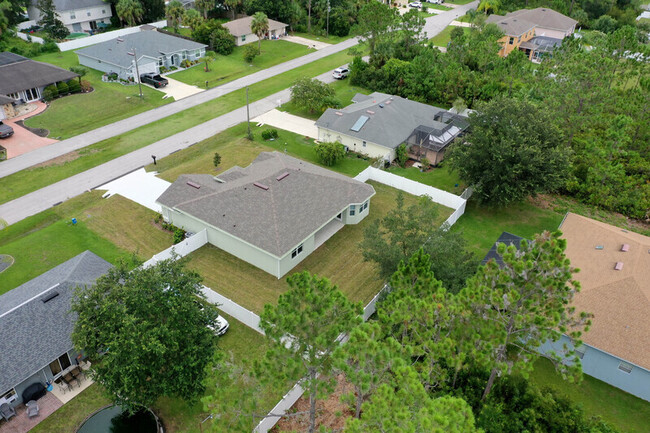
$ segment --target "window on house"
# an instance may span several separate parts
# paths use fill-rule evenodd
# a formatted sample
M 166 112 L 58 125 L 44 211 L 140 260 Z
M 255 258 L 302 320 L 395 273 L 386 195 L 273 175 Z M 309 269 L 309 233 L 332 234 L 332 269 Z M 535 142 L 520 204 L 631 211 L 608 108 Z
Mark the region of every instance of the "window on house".
M 12 399 L 16 394 L 16 392 L 14 388 L 13 388 L 4 394 L 0 396 L 0 400 L 5 400 L 7 401 Z
M 580 359 L 583 359 L 584 356 L 586 351 L 586 346 L 582 345 L 576 348 L 575 349 L 576 356 Z
M 297 248 L 292 251 L 291 256 L 292 258 L 296 258 L 298 255 L 302 253 L 303 249 L 303 244 L 302 244 L 297 247 Z
M 105 9 L 102 9 L 102 14 L 105 14 L 106 13 Z
M 514 42 L 514 37 L 510 37 L 509 42 L 509 43 L 511 46 Z
M 356 206 L 354 205 L 350 205 L 349 210 L 349 214 L 350 216 L 354 216 L 356 211 Z
M 91 12 L 89 11 L 87 11 L 87 16 L 91 17 L 89 16 L 91 16 Z
M 74 12 L 70 13 L 70 19 L 74 19 L 72 20 L 76 19 L 76 14 L 77 13 Z
M 368 202 L 366 202 L 363 204 L 363 208 L 364 210 L 368 208 Z
M 624 372 L 630 374 L 633 369 L 633 365 L 630 364 L 623 361 L 621 361 L 618 366 L 618 369 Z
M 241 39 L 243 43 L 246 39 L 246 35 L 242 35 L 241 38 Z
M 164 65 L 163 58 L 159 58 L 158 63 L 159 66 L 163 66 Z
M 362 143 L 363 147 L 366 147 L 366 143 L 367 145 L 366 141 L 363 141 Z

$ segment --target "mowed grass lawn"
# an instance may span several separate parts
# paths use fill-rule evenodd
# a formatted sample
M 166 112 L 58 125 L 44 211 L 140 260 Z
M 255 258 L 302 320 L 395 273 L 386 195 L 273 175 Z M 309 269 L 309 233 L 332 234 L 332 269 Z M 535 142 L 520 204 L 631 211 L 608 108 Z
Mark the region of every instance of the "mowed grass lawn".
M 446 47 L 451 39 L 451 32 L 456 26 L 448 26 L 441 32 L 428 41 L 432 43 L 437 46 Z M 462 28 L 465 34 L 469 33 L 471 29 L 466 27 L 459 27 Z
M 236 79 L 275 65 L 313 52 L 306 46 L 282 40 L 265 40 L 261 42 L 262 53 L 256 57 L 251 64 L 244 61 L 244 46 L 237 47 L 229 56 L 218 55 L 209 65 L 209 72 L 204 71 L 205 61 L 191 68 L 169 75 L 173 79 L 205 89 L 205 82 L 208 81 L 208 87 L 215 87 Z M 257 43 L 253 44 L 257 48 Z
M 4 203 L 61 180 L 143 147 L 156 141 L 200 124 L 245 105 L 246 101 L 246 89 L 241 89 L 213 100 L 115 137 L 105 140 L 36 167 L 18 172 L 0 179 L 0 203 Z M 249 95 L 250 103 L 259 100 L 291 86 L 299 78 L 305 76 L 316 76 L 326 71 L 331 70 L 350 61 L 346 52 L 340 52 L 268 79 L 250 86 Z
M 127 86 L 117 83 L 106 83 L 101 80 L 102 72 L 88 68 L 88 72 L 82 79 L 90 82 L 94 89 L 92 93 L 70 95 L 51 101 L 48 109 L 41 114 L 30 118 L 25 122 L 27 126 L 46 129 L 50 132 L 49 137 L 57 139 L 65 139 L 134 115 L 173 101 L 173 98 L 163 99 L 164 93 L 142 85 L 144 100 L 139 99 L 138 85 Z M 79 66 L 78 57 L 72 50 L 67 52 L 51 53 L 38 56 L 34 60 L 52 64 L 67 69 L 72 66 Z
M 191 173 L 217 174 L 236 165 L 244 167 L 250 164 L 261 151 L 286 151 L 290 155 L 323 166 L 318 161 L 313 140 L 285 130 L 278 130 L 279 138 L 273 141 L 266 141 L 261 138 L 261 133 L 266 127 L 258 128 L 252 125 L 254 141 L 246 139 L 247 127 L 246 123 L 241 123 L 196 145 L 173 154 L 158 161 L 156 165 L 151 164 L 145 168 L 149 171 L 158 171 L 160 177 L 171 182 L 175 181 L 179 175 Z M 341 161 L 337 165 L 327 168 L 353 177 L 362 171 L 369 165 L 368 161 L 354 156 L 350 156 Z M 213 164 L 213 159 L 215 151 L 219 153 L 222 159 L 219 167 L 215 168 Z
M 131 201 L 119 196 L 102 199 L 103 191 L 95 191 L 82 195 L 63 204 L 31 217 L 0 231 L 0 253 L 12 255 L 16 262 L 0 275 L 0 295 L 32 279 L 84 251 L 89 250 L 112 263 L 135 252 L 143 261 L 172 244 L 172 234 L 162 230 L 153 224 L 155 213 Z M 71 221 L 73 217 L 78 220 L 74 226 Z
M 372 92 L 361 87 L 351 85 L 349 79 L 345 79 L 341 80 L 337 80 L 329 84 L 335 92 L 335 98 L 340 104 L 342 108 L 352 104 L 352 99 L 356 93 L 369 94 Z M 310 111 L 307 109 L 298 106 L 291 101 L 289 101 L 281 106 L 278 110 L 287 112 L 291 114 L 310 119 L 317 120 L 322 115 L 325 110 Z
M 363 232 L 365 228 L 394 208 L 398 190 L 375 182 L 368 182 L 376 189 L 376 194 L 371 200 L 370 213 L 363 221 L 356 225 L 347 225 L 290 271 L 288 275 L 298 272 L 307 271 L 329 279 L 341 289 L 351 301 L 366 303 L 380 290 L 384 282 L 379 276 L 378 267 L 373 263 L 364 261 L 359 245 L 363 238 Z M 275 304 L 279 295 L 288 290 L 286 278 L 279 279 L 215 247 L 209 245 L 203 247 L 190 255 L 189 266 L 201 273 L 205 278 L 205 285 L 258 314 L 267 303 Z M 433 224 L 440 224 L 452 213 L 451 209 L 439 206 L 438 220 Z M 417 201 L 417 197 L 405 193 L 405 205 L 409 206 Z
M 581 384 L 573 384 L 563 380 L 560 375 L 556 373 L 552 364 L 548 360 L 541 359 L 536 362 L 531 378 L 538 386 L 550 386 L 580 405 L 588 416 L 600 416 L 603 420 L 612 424 L 624 433 L 646 433 L 650 431 L 650 403 L 609 385 L 588 375 L 584 375 Z

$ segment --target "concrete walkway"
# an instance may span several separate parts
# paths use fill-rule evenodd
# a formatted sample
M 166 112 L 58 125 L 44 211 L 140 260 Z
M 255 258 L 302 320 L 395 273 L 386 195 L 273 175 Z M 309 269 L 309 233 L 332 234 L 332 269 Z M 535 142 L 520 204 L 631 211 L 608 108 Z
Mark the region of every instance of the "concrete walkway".
M 282 129 L 311 138 L 318 139 L 318 130 L 313 120 L 308 119 L 277 110 L 278 109 L 273 109 L 253 119 L 252 122 L 261 127 L 266 126 L 270 126 Z
M 321 41 L 317 41 L 297 36 L 285 36 L 281 39 L 291 42 L 307 46 L 319 50 L 332 45 Z
M 244 106 L 204 123 L 166 138 L 130 153 L 1 205 L 0 206 L 0 221 L 5 220 L 9 225 L 49 208 L 54 205 L 111 181 L 150 163 L 152 154 L 161 158 L 199 142 L 240 123 L 246 121 L 246 107 Z M 356 45 L 356 39 L 351 39 L 344 42 L 259 72 L 232 82 L 241 84 L 241 80 L 260 80 L 259 75 L 277 70 L 280 66 L 288 68 L 288 63 L 295 64 L 306 58 L 314 60 L 331 54 L 330 50 L 340 51 L 343 43 L 346 47 Z M 290 90 L 286 89 L 249 105 L 252 119 L 275 108 L 278 100 L 285 101 L 290 100 Z M 464 15 L 466 10 L 477 5 L 476 1 L 445 13 L 427 19 L 426 28 L 443 30 L 458 15 Z M 206 98 L 215 98 L 213 92 L 228 92 L 233 90 L 215 88 L 150 111 L 165 110 L 176 104 L 185 104 L 191 100 L 202 100 Z M 28 156 L 45 149 L 60 145 L 63 141 L 0 164 L 0 173 L 4 169 L 4 165 Z M 331 70 L 315 78 L 325 82 L 332 82 Z M 137 122 L 142 121 L 141 114 L 117 123 L 132 121 Z M 86 133 L 74 138 L 85 137 L 92 141 L 91 133 Z

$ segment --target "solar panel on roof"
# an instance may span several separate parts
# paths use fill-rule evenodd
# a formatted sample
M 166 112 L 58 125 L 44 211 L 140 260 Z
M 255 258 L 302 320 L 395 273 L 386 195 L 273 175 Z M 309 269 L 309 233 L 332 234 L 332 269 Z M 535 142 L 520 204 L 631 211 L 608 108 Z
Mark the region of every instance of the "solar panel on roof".
M 365 124 L 369 119 L 369 117 L 363 115 L 359 117 L 359 118 L 355 123 L 350 129 L 355 132 L 359 132 L 360 130 Z

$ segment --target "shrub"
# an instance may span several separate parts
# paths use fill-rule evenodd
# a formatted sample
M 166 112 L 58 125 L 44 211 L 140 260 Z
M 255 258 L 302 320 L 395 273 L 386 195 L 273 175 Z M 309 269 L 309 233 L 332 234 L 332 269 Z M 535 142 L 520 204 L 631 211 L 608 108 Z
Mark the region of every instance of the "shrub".
M 406 162 L 408 159 L 406 145 L 403 143 L 396 148 L 396 160 L 399 166 L 403 168 L 405 167 Z
M 44 89 L 43 96 L 46 101 L 49 101 L 57 97 L 59 93 L 57 87 L 54 85 L 49 85 Z
M 244 47 L 244 61 L 247 63 L 251 63 L 258 54 L 258 50 L 253 44 L 249 44 Z
M 82 80 L 81 83 L 81 88 L 82 92 L 89 92 L 93 90 L 92 86 L 90 82 L 86 80 Z
M 187 233 L 182 229 L 178 228 L 174 228 L 173 237 L 173 244 L 177 244 L 183 241 L 185 237 L 185 233 Z
M 64 82 L 60 82 L 56 84 L 59 95 L 61 95 L 61 96 L 66 94 L 69 92 L 68 85 Z
M 422 170 L 425 171 L 429 169 L 430 167 L 430 161 L 425 157 L 426 158 L 421 158 L 420 162 L 422 167 Z
M 81 86 L 79 82 L 79 81 L 72 79 L 74 80 L 70 80 L 67 84 L 69 93 L 77 93 L 81 91 Z
M 213 159 L 213 163 L 215 167 L 215 168 L 219 166 L 221 162 L 221 155 L 217 152 L 215 152 Z
M 328 166 L 332 166 L 345 157 L 345 151 L 344 147 L 341 143 L 335 142 L 327 142 L 323 143 L 319 143 L 315 148 L 319 161 L 324 165 Z
M 279 135 L 277 130 L 275 129 L 267 129 L 262 132 L 262 138 L 265 140 L 277 139 Z

